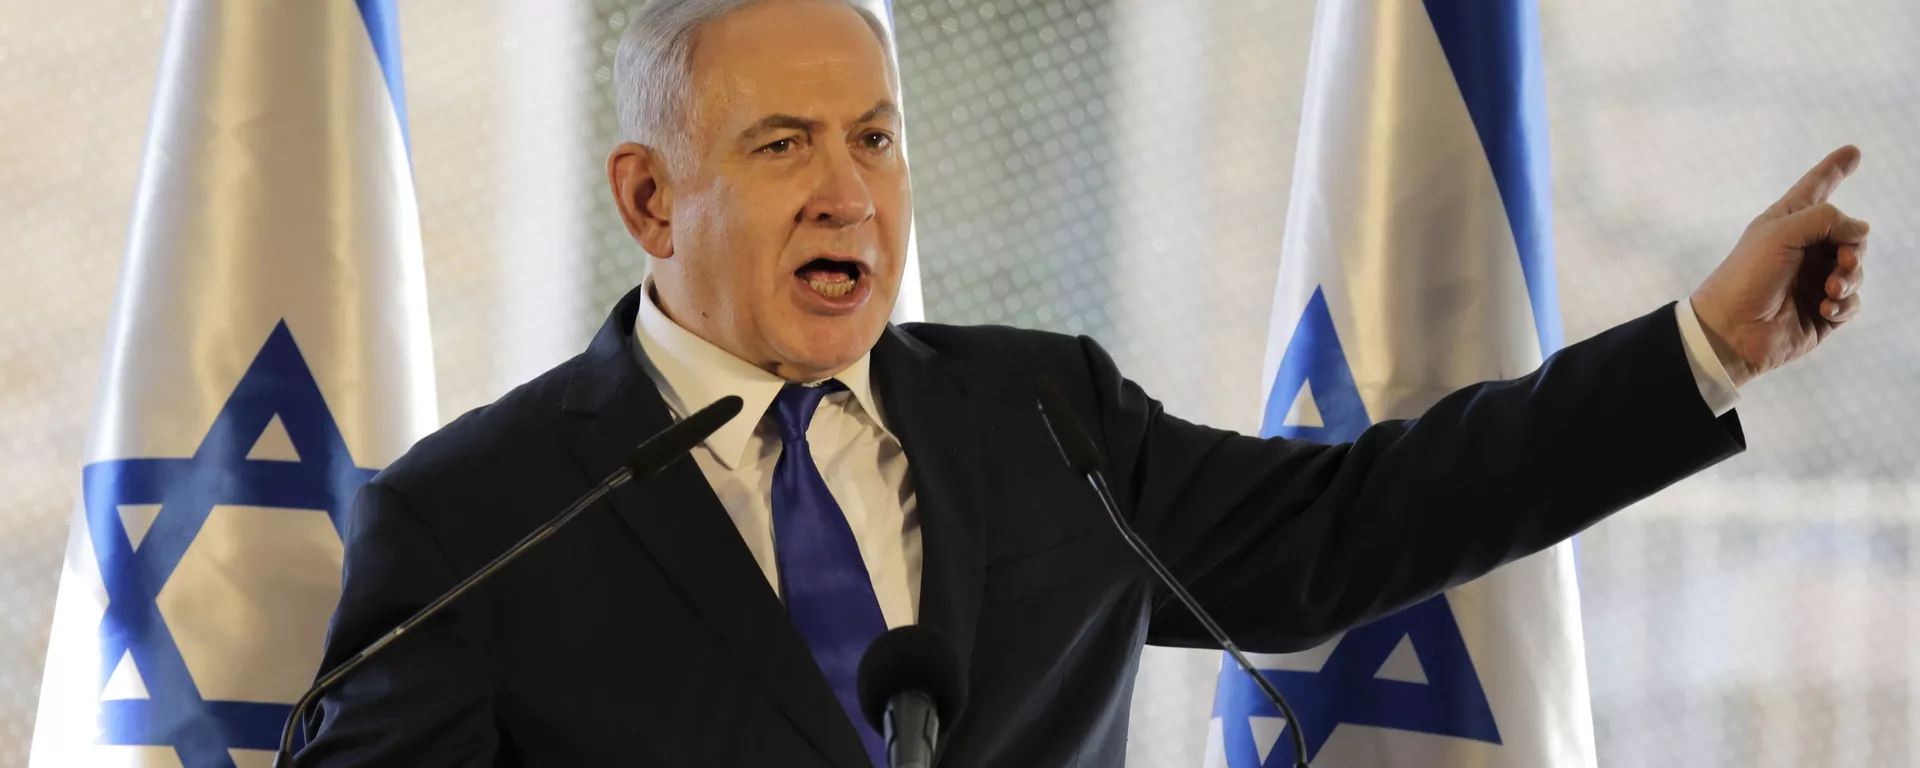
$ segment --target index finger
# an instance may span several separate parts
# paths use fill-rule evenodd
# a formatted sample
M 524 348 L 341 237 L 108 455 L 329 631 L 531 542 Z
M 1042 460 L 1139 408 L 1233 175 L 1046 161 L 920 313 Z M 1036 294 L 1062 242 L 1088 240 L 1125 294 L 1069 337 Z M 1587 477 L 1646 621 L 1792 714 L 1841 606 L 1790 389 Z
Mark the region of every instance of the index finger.
M 1809 170 L 1776 204 L 1780 213 L 1789 214 L 1826 201 L 1833 191 L 1858 167 L 1861 157 L 1860 149 L 1852 145 L 1846 145 L 1835 150 Z

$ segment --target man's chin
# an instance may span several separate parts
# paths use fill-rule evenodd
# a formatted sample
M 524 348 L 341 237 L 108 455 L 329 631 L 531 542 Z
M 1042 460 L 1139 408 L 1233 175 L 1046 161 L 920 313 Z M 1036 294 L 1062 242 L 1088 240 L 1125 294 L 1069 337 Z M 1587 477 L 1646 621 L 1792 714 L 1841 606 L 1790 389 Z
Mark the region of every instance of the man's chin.
M 788 353 L 783 355 L 790 370 L 775 371 L 784 377 L 807 380 L 830 377 L 849 367 L 871 351 L 884 329 L 886 317 L 872 318 L 861 316 L 827 318 L 811 317 L 789 326 L 781 347 Z

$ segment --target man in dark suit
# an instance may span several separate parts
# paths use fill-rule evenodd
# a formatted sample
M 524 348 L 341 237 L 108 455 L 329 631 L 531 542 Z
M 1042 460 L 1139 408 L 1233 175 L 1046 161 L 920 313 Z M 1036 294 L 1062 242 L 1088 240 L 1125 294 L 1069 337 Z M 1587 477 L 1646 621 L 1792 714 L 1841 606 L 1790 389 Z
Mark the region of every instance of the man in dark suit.
M 1295 651 L 1560 541 L 1616 510 L 1743 448 L 1729 393 L 1745 380 L 1803 355 L 1858 310 L 1866 227 L 1823 201 L 1858 162 L 1852 148 L 1838 150 L 1763 214 L 1695 295 L 1567 348 L 1528 377 L 1460 390 L 1414 421 L 1383 422 L 1345 445 L 1253 439 L 1168 416 L 1090 340 L 1008 328 L 886 324 L 902 271 L 911 203 L 891 59 L 878 21 L 844 0 L 660 0 L 636 15 L 617 60 L 627 142 L 609 158 L 611 190 L 633 236 L 654 258 L 652 278 L 620 301 L 586 352 L 429 437 L 363 489 L 349 524 L 344 585 L 323 665 L 330 669 L 496 555 L 615 468 L 636 442 L 725 394 L 746 400 L 743 414 L 662 475 L 621 488 L 605 504 L 364 666 L 323 700 L 300 765 L 511 766 L 536 765 L 862 766 L 874 759 L 875 735 L 850 712 L 852 661 L 886 627 L 919 622 L 946 634 L 965 661 L 973 698 L 944 735 L 945 766 L 1120 765 L 1133 675 L 1143 642 L 1205 648 L 1210 640 L 1118 539 L 1086 485 L 1063 464 L 1033 403 L 1037 376 L 1057 382 L 1102 449 L 1123 512 L 1227 630 L 1252 651 Z M 1823 241 L 1840 246 L 1831 265 L 1806 254 Z

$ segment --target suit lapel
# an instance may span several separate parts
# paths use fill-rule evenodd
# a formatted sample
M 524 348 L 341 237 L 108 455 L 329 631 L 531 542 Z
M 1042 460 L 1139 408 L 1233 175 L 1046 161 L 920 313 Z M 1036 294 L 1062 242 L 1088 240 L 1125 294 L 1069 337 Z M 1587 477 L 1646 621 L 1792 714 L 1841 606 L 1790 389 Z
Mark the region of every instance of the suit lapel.
M 972 669 L 971 654 L 984 588 L 983 492 L 977 420 L 956 376 L 939 368 L 936 353 L 897 327 L 889 326 L 873 352 L 875 387 L 890 430 L 898 436 L 908 459 L 922 535 L 923 562 L 918 622 L 933 627 L 951 641 L 967 669 Z
M 868 762 L 856 733 L 847 722 L 829 686 L 737 530 L 695 462 L 682 459 L 654 477 L 625 485 L 609 497 L 616 513 L 694 611 L 793 724 L 832 764 L 865 767 Z M 629 343 L 640 294 L 638 288 L 623 299 L 589 348 L 568 387 L 567 410 L 592 416 L 572 444 L 573 456 L 589 477 L 601 477 L 613 471 L 636 444 L 672 423 L 670 412 L 657 389 L 635 361 Z

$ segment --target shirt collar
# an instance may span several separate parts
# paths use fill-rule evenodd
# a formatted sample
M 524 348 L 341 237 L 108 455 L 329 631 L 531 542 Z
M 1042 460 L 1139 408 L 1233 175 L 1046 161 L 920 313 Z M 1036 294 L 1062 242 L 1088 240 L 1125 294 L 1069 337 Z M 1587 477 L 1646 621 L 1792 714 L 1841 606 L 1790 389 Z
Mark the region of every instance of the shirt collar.
M 690 332 L 665 315 L 653 300 L 653 288 L 650 279 L 643 292 L 633 333 L 639 362 L 676 415 L 682 417 L 729 394 L 743 399 L 741 417 L 736 417 L 706 439 L 705 444 L 730 471 L 745 463 L 750 439 L 781 389 L 790 382 L 741 359 Z M 832 378 L 844 384 L 870 423 L 891 439 L 870 384 L 870 351 Z

